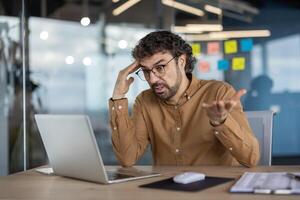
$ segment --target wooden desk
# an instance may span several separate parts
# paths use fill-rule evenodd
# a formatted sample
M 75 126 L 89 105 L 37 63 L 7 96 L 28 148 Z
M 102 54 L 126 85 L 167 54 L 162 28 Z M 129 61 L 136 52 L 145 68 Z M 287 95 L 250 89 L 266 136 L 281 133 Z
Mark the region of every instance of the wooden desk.
M 141 166 L 136 167 L 145 170 L 154 170 L 164 174 L 160 177 L 152 178 L 121 183 L 108 185 L 104 185 L 56 176 L 41 175 L 33 170 L 19 173 L 5 177 L 0 177 L 0 199 L 82 199 L 113 200 L 117 199 L 132 200 L 138 199 L 145 200 L 149 199 L 158 200 L 177 200 L 175 199 L 185 200 L 198 199 L 209 200 L 213 199 L 220 200 L 237 200 L 276 199 L 280 200 L 289 199 L 300 199 L 300 197 L 296 195 L 287 196 L 277 195 L 235 194 L 227 192 L 234 182 L 233 181 L 198 192 L 185 192 L 149 189 L 138 187 L 139 185 L 156 181 L 170 177 L 181 171 L 198 171 L 211 176 L 229 177 L 238 178 L 244 172 L 248 171 L 261 172 L 275 172 L 286 171 L 293 172 L 300 171 L 300 166 L 279 166 L 250 168 L 238 167 L 206 166 L 192 167 L 175 167 L 165 166 L 161 167 Z

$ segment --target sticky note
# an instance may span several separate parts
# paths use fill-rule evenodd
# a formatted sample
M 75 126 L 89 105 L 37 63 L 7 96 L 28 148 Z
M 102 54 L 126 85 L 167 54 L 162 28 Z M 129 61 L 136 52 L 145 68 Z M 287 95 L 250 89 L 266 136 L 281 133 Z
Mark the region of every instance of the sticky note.
M 224 42 L 225 52 L 227 54 L 237 53 L 238 49 L 237 41 L 235 40 L 229 40 Z
M 201 53 L 201 45 L 198 43 L 194 43 L 190 46 L 192 47 L 192 52 L 194 56 L 199 56 Z
M 207 45 L 207 54 L 217 54 L 220 50 L 220 46 L 219 42 L 208 42 Z
M 202 72 L 209 72 L 210 70 L 210 66 L 209 62 L 205 61 L 200 61 L 198 67 L 199 71 Z
M 237 58 L 233 58 L 232 61 L 232 69 L 235 70 L 244 70 L 245 68 L 245 63 L 246 61 L 244 57 L 235 57 Z
M 250 39 L 244 39 L 240 40 L 240 50 L 243 52 L 248 52 L 252 50 L 253 48 L 253 39 L 249 38 Z
M 229 61 L 225 59 L 221 59 L 223 60 L 219 60 L 218 63 L 218 70 L 223 71 L 230 69 L 229 68 Z

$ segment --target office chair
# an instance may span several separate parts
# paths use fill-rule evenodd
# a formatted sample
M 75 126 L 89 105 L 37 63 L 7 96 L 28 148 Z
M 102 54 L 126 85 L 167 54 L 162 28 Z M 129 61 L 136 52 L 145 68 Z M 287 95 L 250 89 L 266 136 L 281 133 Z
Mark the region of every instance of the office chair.
M 252 130 L 259 142 L 260 148 L 260 160 L 258 164 L 259 165 L 267 166 L 271 166 L 272 154 L 272 135 L 273 121 L 273 117 L 275 113 L 272 111 L 247 111 L 245 113 L 249 122 L 250 126 Z M 138 162 L 139 164 L 150 165 L 152 164 L 152 156 L 150 147 L 148 147 L 145 153 L 142 157 L 142 159 Z
M 273 117 L 275 113 L 271 111 L 249 111 L 245 112 L 253 132 L 257 138 L 259 142 L 260 146 L 260 154 L 261 152 L 260 158 L 259 165 L 269 166 L 271 165 L 272 143 L 272 137 Z M 108 136 L 103 139 L 103 134 L 99 134 L 102 138 L 97 138 L 98 142 L 102 140 L 108 143 L 110 147 L 108 149 L 107 145 L 102 145 L 104 144 L 99 145 L 101 152 L 105 152 L 106 157 L 103 157 L 105 164 L 111 164 L 113 165 L 118 163 L 114 155 L 112 150 L 110 137 Z M 150 165 L 153 163 L 151 150 L 149 145 L 145 153 L 142 158 L 136 163 L 142 165 Z M 112 158 L 109 161 L 108 158 Z
M 259 142 L 260 148 L 260 157 L 261 157 L 259 162 L 258 165 L 271 166 L 272 156 L 272 135 L 273 121 L 273 117 L 275 113 L 272 111 L 249 111 L 245 112 L 249 122 L 250 126 L 251 127 L 253 132 L 257 138 Z

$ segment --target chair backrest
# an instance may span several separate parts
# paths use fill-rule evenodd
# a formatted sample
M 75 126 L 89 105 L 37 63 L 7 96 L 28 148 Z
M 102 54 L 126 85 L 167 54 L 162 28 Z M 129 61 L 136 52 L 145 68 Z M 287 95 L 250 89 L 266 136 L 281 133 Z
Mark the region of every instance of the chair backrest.
M 260 153 L 261 151 L 259 165 L 271 166 L 272 142 L 272 134 L 273 120 L 274 112 L 270 111 L 248 111 L 245 112 L 248 119 L 250 125 L 260 144 Z M 113 153 L 112 146 L 109 133 L 105 134 L 97 134 L 97 130 L 95 133 L 98 143 L 106 143 L 104 144 L 99 144 L 100 149 L 103 155 L 103 159 L 105 164 L 114 165 L 118 163 Z M 137 164 L 144 165 L 149 165 L 153 164 L 152 155 L 150 145 L 144 154 Z
M 274 112 L 272 111 L 248 111 L 246 112 L 245 112 L 252 130 L 257 138 L 259 142 L 260 146 L 261 157 L 260 160 L 258 164 L 261 165 L 269 166 L 271 165 L 272 157 L 272 136 L 273 120 Z

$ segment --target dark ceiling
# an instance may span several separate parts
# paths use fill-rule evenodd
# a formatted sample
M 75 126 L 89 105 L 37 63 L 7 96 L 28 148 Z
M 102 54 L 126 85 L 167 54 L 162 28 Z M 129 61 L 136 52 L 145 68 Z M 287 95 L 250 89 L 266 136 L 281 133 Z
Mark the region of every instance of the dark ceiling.
M 121 0 L 117 3 L 114 3 L 110 0 L 24 0 L 27 4 L 28 16 L 45 17 L 67 20 L 77 21 L 82 17 L 83 13 L 83 3 L 88 2 L 89 15 L 92 20 L 92 22 L 98 20 L 99 16 L 99 13 L 103 12 L 111 16 L 112 9 L 125 2 L 125 0 Z M 135 19 L 138 23 L 144 20 L 149 20 L 153 19 L 153 16 L 148 17 L 144 17 L 141 15 L 150 15 L 154 13 L 154 15 L 158 13 L 155 9 L 159 7 L 156 5 L 160 4 L 160 0 L 143 0 L 137 8 L 132 8 L 133 14 L 124 13 L 117 17 L 114 17 L 113 21 L 135 22 Z M 245 2 L 254 7 L 260 9 L 267 7 L 287 7 L 300 8 L 300 0 L 231 0 L 234 1 L 241 2 Z M 20 15 L 21 5 L 22 0 L 0 0 L 1 15 L 16 16 Z M 184 12 L 176 11 L 176 21 L 188 19 L 196 19 L 196 17 L 190 14 Z M 192 4 L 202 2 L 205 0 L 189 0 L 185 1 L 181 0 L 181 2 L 184 2 Z M 42 11 L 42 2 L 46 2 L 46 12 L 43 16 Z M 143 12 L 149 10 L 150 6 L 153 10 L 150 12 Z M 142 16 L 137 18 L 136 15 Z M 151 2 L 154 5 L 150 5 Z

